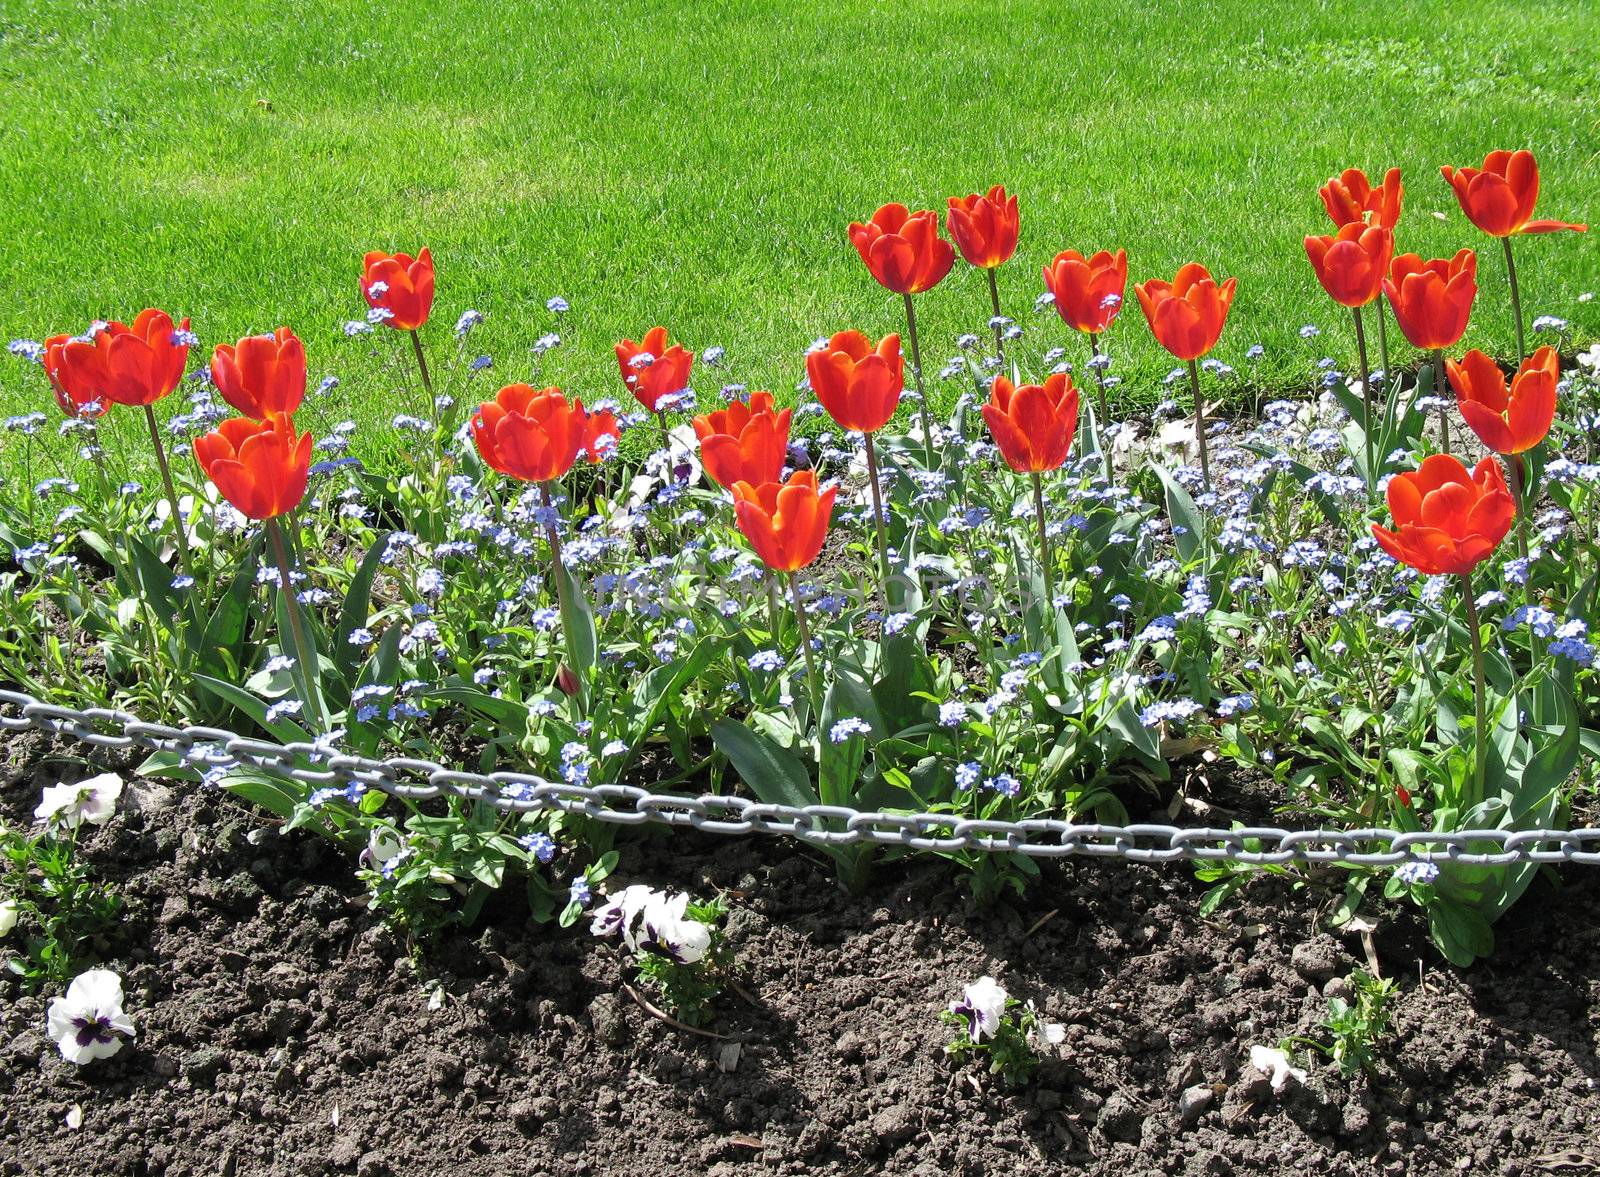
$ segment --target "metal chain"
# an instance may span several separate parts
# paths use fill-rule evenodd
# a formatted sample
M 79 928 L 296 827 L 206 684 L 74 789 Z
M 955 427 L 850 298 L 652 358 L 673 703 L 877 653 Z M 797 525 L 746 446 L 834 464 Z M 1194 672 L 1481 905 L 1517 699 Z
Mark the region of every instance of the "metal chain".
M 577 786 L 522 773 L 477 774 L 414 758 L 372 759 L 342 754 L 308 743 L 277 744 L 214 728 L 151 723 L 108 707 L 78 710 L 46 703 L 24 693 L 0 689 L 0 705 L 16 707 L 16 715 L 0 714 L 0 731 L 42 730 L 69 736 L 89 745 L 116 750 L 138 747 L 175 753 L 197 766 L 250 765 L 318 789 L 356 783 L 413 802 L 449 795 L 515 813 L 555 809 L 625 826 L 653 822 L 727 835 L 764 834 L 792 837 L 819 847 L 864 843 L 938 852 L 1020 853 L 1037 859 L 1085 856 L 1152 864 L 1183 860 L 1228 862 L 1259 866 L 1314 862 L 1389 868 L 1410 862 L 1449 862 L 1480 867 L 1542 862 L 1600 865 L 1600 828 L 1410 832 L 1379 828 L 1290 830 L 1264 826 L 1224 830 L 1145 823 L 1120 826 L 1037 818 L 1014 822 L 965 818 L 954 814 L 863 812 L 844 807 L 775 805 L 732 795 L 671 796 L 625 785 Z

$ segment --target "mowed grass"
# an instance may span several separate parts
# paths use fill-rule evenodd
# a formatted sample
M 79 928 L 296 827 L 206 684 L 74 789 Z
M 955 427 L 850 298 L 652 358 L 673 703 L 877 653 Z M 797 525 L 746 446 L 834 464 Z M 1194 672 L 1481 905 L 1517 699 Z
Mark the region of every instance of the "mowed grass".
M 1317 356 L 1354 363 L 1347 319 L 1317 287 L 1299 241 L 1329 229 L 1314 189 L 1344 166 L 1403 167 L 1408 188 L 1401 246 L 1431 256 L 1480 247 L 1483 286 L 1469 342 L 1507 354 L 1513 347 L 1499 247 L 1460 216 L 1437 165 L 1477 163 L 1493 147 L 1531 147 L 1542 164 L 1541 215 L 1600 222 L 1600 7 L 1589 0 L 1325 0 L 844 4 L 719 0 L 718 4 L 485 0 L 383 6 L 145 0 L 89 4 L 5 0 L 0 22 L 0 338 L 37 337 L 157 305 L 191 316 L 205 346 L 287 322 L 308 341 L 314 374 L 344 378 L 332 416 L 384 422 L 399 408 L 392 383 L 339 328 L 363 310 L 355 284 L 363 250 L 433 248 L 441 276 L 430 344 L 444 350 L 455 315 L 470 306 L 490 314 L 471 348 L 494 356 L 493 385 L 530 376 L 532 340 L 554 328 L 565 342 L 539 373 L 590 398 L 618 393 L 611 343 L 661 322 L 690 347 L 725 346 L 729 369 L 696 379 L 703 394 L 727 379 L 788 393 L 800 378 L 806 343 L 848 325 L 879 333 L 901 326 L 899 301 L 873 284 L 846 240 L 845 225 L 890 199 L 942 210 L 944 197 L 1004 181 L 1023 202 L 1022 248 L 999 277 L 1005 308 L 1028 328 L 1026 355 L 1068 342 L 1057 319 L 1033 314 L 1041 264 L 1062 248 L 1126 247 L 1134 279 L 1167 275 L 1192 258 L 1241 283 L 1220 355 L 1267 388 L 1305 387 Z M 1518 256 L 1528 314 L 1556 313 L 1584 327 L 1578 293 L 1600 286 L 1600 232 L 1523 240 Z M 988 316 L 982 279 L 959 261 L 949 280 L 919 300 L 930 370 Z M 1171 363 L 1150 340 L 1131 292 L 1110 340 L 1129 399 L 1154 400 Z M 0 410 L 20 413 L 45 399 L 37 374 L 14 360 L 0 365 Z M 543 303 L 559 293 L 573 306 L 557 324 Z M 1253 367 L 1241 358 L 1258 341 L 1267 355 Z M 1301 340 L 1303 323 L 1321 324 L 1322 339 Z

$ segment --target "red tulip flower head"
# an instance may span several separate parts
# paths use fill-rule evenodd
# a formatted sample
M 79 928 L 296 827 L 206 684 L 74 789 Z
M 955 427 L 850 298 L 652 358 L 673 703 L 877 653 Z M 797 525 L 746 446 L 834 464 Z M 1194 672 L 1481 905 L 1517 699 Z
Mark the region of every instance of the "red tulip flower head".
M 747 482 L 736 482 L 732 488 L 738 526 L 762 561 L 774 571 L 788 573 L 797 571 L 811 564 L 817 557 L 825 541 L 837 488 L 832 486 L 819 494 L 816 472 L 808 469 L 795 471 L 785 483 L 774 481 L 755 486 Z
M 568 401 L 558 388 L 535 389 L 524 383 L 501 388 L 494 401 L 481 404 L 471 423 L 472 435 L 485 464 L 502 473 L 527 482 L 548 482 L 559 478 L 571 468 L 581 450 L 587 450 L 590 462 L 599 462 L 609 447 L 608 438 L 616 438 L 616 424 L 609 413 L 590 415 L 584 410 L 581 400 Z
M 1463 417 L 1487 448 L 1504 455 L 1521 454 L 1538 446 L 1547 435 L 1553 423 L 1557 401 L 1556 389 L 1559 377 L 1559 360 L 1555 348 L 1546 345 L 1526 359 L 1509 384 L 1496 361 L 1478 349 L 1470 350 L 1459 364 L 1448 360 L 1445 365 Z
M 644 408 L 651 412 L 658 411 L 661 400 L 682 392 L 688 387 L 694 355 L 678 344 L 668 344 L 667 328 L 658 326 L 651 329 L 639 344 L 628 338 L 615 345 L 615 350 L 622 378 L 628 389 Z
M 1134 286 L 1148 323 L 1158 342 L 1179 360 L 1190 361 L 1205 355 L 1216 344 L 1227 318 L 1235 292 L 1236 279 L 1230 278 L 1219 286 L 1204 265 L 1190 262 L 1179 269 L 1174 281 L 1154 280 Z
M 1422 260 L 1418 254 L 1399 254 L 1392 260 L 1389 277 L 1382 284 L 1402 331 L 1413 345 L 1424 350 L 1440 350 L 1453 346 L 1465 332 L 1476 291 L 1476 256 L 1471 250 L 1461 250 L 1451 259 Z
M 312 445 L 312 434 L 296 435 L 291 417 L 277 414 L 265 422 L 233 417 L 222 422 L 218 429 L 194 440 L 194 453 L 202 469 L 226 500 L 252 520 L 266 520 L 282 515 L 298 506 L 304 496 L 308 478 Z
M 1346 307 L 1357 308 L 1368 305 L 1379 297 L 1393 256 L 1394 240 L 1392 230 L 1351 221 L 1332 236 L 1306 236 L 1304 245 L 1319 282 L 1334 301 Z
M 415 258 L 405 253 L 388 254 L 376 251 L 366 253 L 360 286 L 363 296 L 371 307 L 387 310 L 390 314 L 384 321 L 389 327 L 403 331 L 416 330 L 428 321 L 434 297 L 435 272 L 430 250 L 425 246 Z
M 1077 331 L 1097 335 L 1103 333 L 1115 319 L 1123 304 L 1127 277 L 1127 257 L 1125 249 L 1114 254 L 1103 250 L 1086 259 L 1078 251 L 1068 250 L 1057 254 L 1053 262 L 1043 268 L 1044 282 L 1053 299 L 1055 308 L 1063 321 Z
M 981 410 L 998 447 L 1010 467 L 1020 473 L 1040 473 L 1060 468 L 1069 456 L 1076 429 L 1079 410 L 1079 393 L 1066 373 L 1054 373 L 1042 385 L 1026 384 L 1015 387 L 1005 376 L 997 376 L 992 383 L 990 398 Z
M 904 385 L 904 363 L 898 334 L 886 335 L 875 347 L 867 336 L 853 329 L 833 334 L 826 347 L 808 353 L 806 363 L 809 383 L 818 400 L 842 429 L 871 434 L 883 428 L 895 414 Z
M 1434 454 L 1425 459 L 1418 470 L 1396 475 L 1388 482 L 1387 497 L 1395 531 L 1372 524 L 1373 535 L 1388 555 L 1426 575 L 1467 574 L 1492 553 L 1514 522 L 1515 506 L 1496 458 L 1485 457 L 1470 474 L 1459 460 L 1447 454 Z
M 722 409 L 693 418 L 693 426 L 700 441 L 702 460 L 706 471 L 718 485 L 728 488 L 741 481 L 756 485 L 778 480 L 785 464 L 792 410 L 776 411 L 772 394 L 766 390 L 753 393 L 748 404 L 735 400 Z
M 65 412 L 69 403 L 80 407 L 96 400 L 138 407 L 152 404 L 173 392 L 183 375 L 192 338 L 187 318 L 175 326 L 167 312 L 146 308 L 136 318 L 132 327 L 114 321 L 95 326 L 86 337 L 54 337 L 46 342 L 45 367 Z
M 995 185 L 985 195 L 971 194 L 964 198 L 952 197 L 948 198 L 947 229 L 966 261 L 976 268 L 993 270 L 1011 258 L 1017 246 L 1020 222 L 1017 197 L 1007 195 L 1004 185 Z
M 1488 235 L 1504 238 L 1520 234 L 1553 232 L 1561 230 L 1586 231 L 1586 225 L 1532 218 L 1539 191 L 1539 175 L 1534 156 L 1528 150 L 1502 151 L 1489 152 L 1481 169 L 1441 167 L 1441 173 L 1452 188 L 1463 212 L 1474 225 Z
M 44 341 L 41 360 L 56 401 L 62 412 L 69 418 L 84 417 L 97 419 L 109 409 L 109 401 L 94 389 L 85 387 L 80 379 L 74 382 L 63 363 L 61 350 L 76 337 L 63 334 L 50 337 Z
M 237 345 L 221 344 L 216 348 L 210 365 L 211 379 L 226 402 L 245 415 L 257 420 L 266 420 L 270 415 L 296 412 L 304 397 L 307 379 L 307 366 L 304 345 L 288 327 L 280 327 L 274 334 L 250 336 L 240 340 Z
M 853 222 L 848 228 L 850 239 L 875 280 L 890 291 L 901 294 L 916 294 L 933 288 L 947 275 L 954 263 L 954 249 L 939 234 L 936 213 L 927 210 L 911 213 L 903 204 L 891 203 L 879 208 L 868 223 Z
M 1380 187 L 1373 187 L 1362 169 L 1350 168 L 1327 182 L 1319 191 L 1324 207 L 1336 226 L 1342 227 L 1348 224 L 1368 224 L 1392 230 L 1396 227 L 1401 213 L 1403 197 L 1400 168 L 1389 168 Z

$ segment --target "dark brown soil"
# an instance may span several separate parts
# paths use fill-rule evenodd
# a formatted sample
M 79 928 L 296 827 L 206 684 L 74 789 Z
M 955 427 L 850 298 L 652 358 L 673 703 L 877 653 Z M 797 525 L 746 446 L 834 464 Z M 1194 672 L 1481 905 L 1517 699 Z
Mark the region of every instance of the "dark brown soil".
M 1575 868 L 1555 885 L 1546 880 L 1500 925 L 1497 956 L 1464 974 L 1442 965 L 1410 913 L 1388 913 L 1375 938 L 1382 969 L 1402 982 L 1394 1032 L 1375 1075 L 1346 1083 L 1327 1065 L 1277 1099 L 1246 1063 L 1249 1046 L 1312 1031 L 1325 1009 L 1321 986 L 1365 957 L 1358 939 L 1317 932 L 1322 893 L 1263 878 L 1211 921 L 1196 914 L 1201 889 L 1187 869 L 1080 863 L 1052 867 L 1022 905 L 975 911 L 941 861 L 886 863 L 863 896 L 841 894 L 826 868 L 793 843 L 661 832 L 625 845 L 621 878 L 729 892 L 731 933 L 748 997 L 729 995 L 709 1040 L 655 1021 L 620 990 L 617 958 L 581 926 L 565 932 L 520 923 L 509 905 L 474 932 L 449 936 L 430 958 L 445 997 L 436 1009 L 397 942 L 365 912 L 347 859 L 311 836 L 279 837 L 250 812 L 213 792 L 147 789 L 86 843 L 86 854 L 128 899 L 127 934 L 117 957 L 139 1039 L 114 1058 L 79 1069 L 63 1061 L 44 1033 L 46 998 L 0 989 L 0 1174 L 411 1175 L 763 1173 L 869 1174 L 1224 1173 L 1577 1173 L 1600 1169 L 1600 930 L 1593 919 L 1600 872 Z M 984 971 L 1070 1027 L 1067 1044 L 1027 1090 L 1013 1094 L 946 1058 L 939 1010 Z M 40 787 L 62 769 L 40 736 L 14 736 L 4 748 L 0 818 L 25 821 Z M 1180 1115 L 1180 1094 L 1206 1084 L 1213 1095 L 1191 1120 Z

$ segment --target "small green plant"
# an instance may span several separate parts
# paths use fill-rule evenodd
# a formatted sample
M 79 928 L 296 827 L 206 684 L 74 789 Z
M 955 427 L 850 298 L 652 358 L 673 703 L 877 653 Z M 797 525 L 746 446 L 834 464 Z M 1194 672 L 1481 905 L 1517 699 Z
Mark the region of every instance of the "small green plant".
M 21 947 L 6 953 L 5 967 L 20 978 L 24 991 L 34 992 L 46 985 L 66 982 L 105 942 L 121 914 L 121 900 L 108 886 L 93 879 L 77 855 L 77 830 L 84 820 L 98 825 L 109 817 L 122 782 L 109 774 L 77 785 L 48 787 L 38 811 L 45 824 L 33 834 L 0 826 L 0 920 L 7 935 L 15 928 Z M 114 790 L 99 782 L 116 782 Z
M 590 930 L 597 937 L 619 936 L 632 957 L 638 975 L 659 993 L 668 1013 L 686 1025 L 698 1027 L 710 1020 L 713 1006 L 725 988 L 732 961 L 722 924 L 727 908 L 720 896 L 702 904 L 686 893 L 669 893 L 634 884 L 608 900 L 594 915 Z
M 1339 1068 L 1342 1077 L 1347 1079 L 1374 1066 L 1379 1040 L 1388 1034 L 1392 1013 L 1390 1005 L 1399 988 L 1393 980 L 1374 977 L 1358 967 L 1348 978 L 1353 1000 L 1336 995 L 1328 997 L 1328 1014 L 1320 1026 L 1332 1039 L 1328 1042 L 1302 1037 L 1288 1039 L 1283 1045 L 1286 1051 L 1291 1044 L 1298 1044 L 1317 1051 L 1333 1061 Z
M 1065 1028 L 1059 1024 L 1045 1022 L 1031 1004 L 1013 998 L 991 977 L 986 976 L 964 987 L 963 996 L 940 1014 L 941 1021 L 957 1027 L 957 1038 L 945 1048 L 947 1053 L 959 1059 L 987 1057 L 989 1071 L 1010 1086 L 1022 1086 L 1030 1080 L 1038 1064 L 1037 1045 L 1057 1045 L 1065 1039 Z

